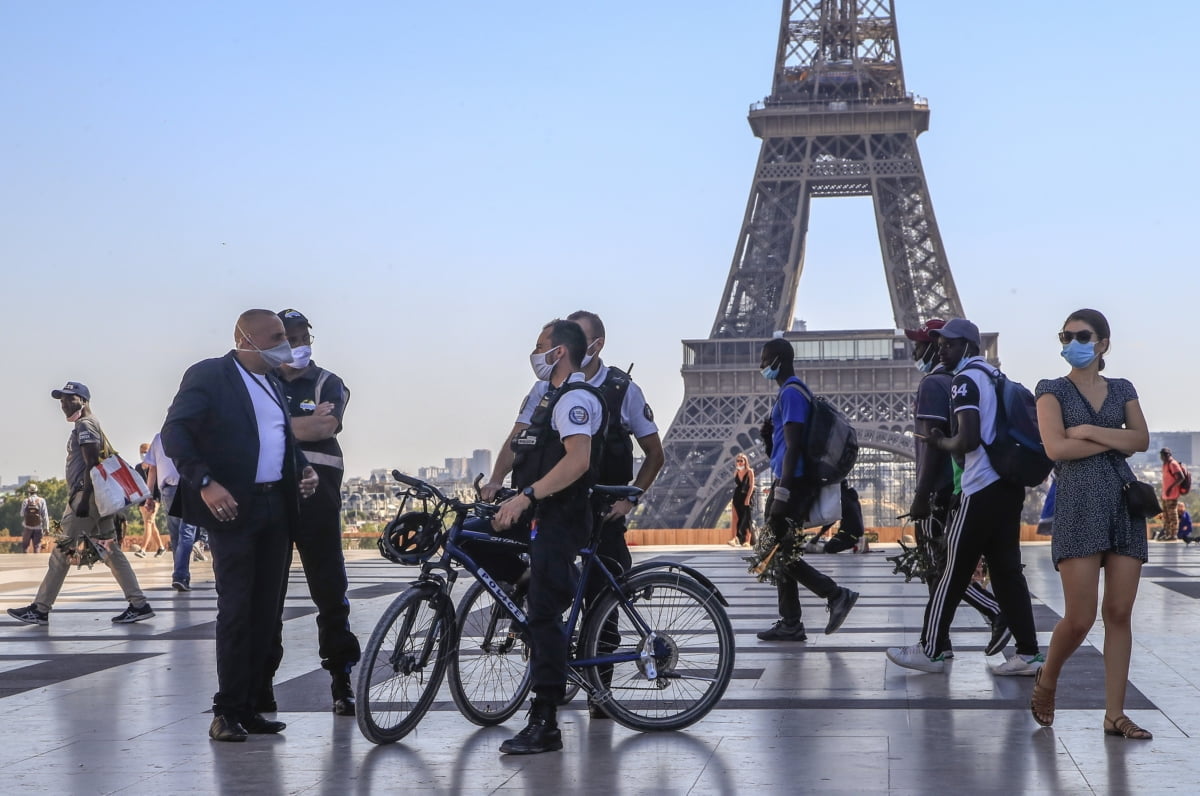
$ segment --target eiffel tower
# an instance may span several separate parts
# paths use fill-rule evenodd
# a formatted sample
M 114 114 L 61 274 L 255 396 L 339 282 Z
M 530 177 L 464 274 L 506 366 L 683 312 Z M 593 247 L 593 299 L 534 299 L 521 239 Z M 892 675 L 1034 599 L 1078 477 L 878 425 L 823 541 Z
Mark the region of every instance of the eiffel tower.
M 911 345 L 896 328 L 916 328 L 924 319 L 964 315 L 939 234 L 916 143 L 917 136 L 928 129 L 929 105 L 906 92 L 893 0 L 784 0 L 771 95 L 750 109 L 749 124 L 762 145 L 743 222 L 724 292 L 708 339 L 683 341 L 685 397 L 664 440 L 666 463 L 642 510 L 638 524 L 646 528 L 714 528 L 731 498 L 733 456 L 744 451 L 760 477 L 770 472 L 757 430 L 768 414 L 777 388 L 758 373 L 760 345 L 776 331 L 791 328 L 813 198 L 871 196 L 895 325 L 883 330 L 785 333 L 796 350 L 796 372 L 816 391 L 837 404 L 855 424 L 863 450 L 852 481 L 879 512 L 867 524 L 904 512 L 911 492 L 911 400 L 920 376 L 911 363 Z M 984 356 L 995 359 L 996 334 L 984 335 Z

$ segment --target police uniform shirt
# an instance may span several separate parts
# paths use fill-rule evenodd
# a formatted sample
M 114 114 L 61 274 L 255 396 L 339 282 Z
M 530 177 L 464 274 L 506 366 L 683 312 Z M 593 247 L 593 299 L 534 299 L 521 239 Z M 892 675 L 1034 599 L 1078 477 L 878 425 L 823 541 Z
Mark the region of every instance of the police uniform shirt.
M 342 423 L 350 392 L 340 377 L 311 363 L 299 376 L 289 381 L 280 379 L 290 418 L 312 417 L 319 403 L 333 403 L 332 415 L 338 419 L 338 425 L 334 436 L 321 440 L 296 442 L 310 463 L 317 469 L 319 477 L 317 490 L 324 500 L 340 503 L 341 487 L 344 474 L 343 453 L 336 436 L 342 429 Z M 327 374 L 317 395 L 317 386 L 322 374 Z
M 922 379 L 917 390 L 914 415 L 916 419 L 942 425 L 947 429 L 950 425 L 951 386 L 952 376 L 939 362 L 933 370 Z M 953 472 L 948 455 L 942 469 L 933 485 L 933 491 L 938 492 L 950 488 L 953 484 Z M 924 458 L 929 452 L 927 445 L 919 441 L 915 448 L 919 471 Z
M 980 419 L 980 446 L 966 454 L 961 480 L 962 494 L 973 495 L 1001 478 L 991 465 L 984 446 L 993 442 L 995 438 L 996 395 L 994 386 L 989 373 L 995 374 L 999 372 L 987 363 L 983 356 L 974 356 L 963 363 L 953 380 L 951 388 L 951 407 L 956 419 L 961 411 L 977 411 Z M 978 366 L 966 367 L 976 362 L 986 370 L 981 370 Z
M 573 389 L 563 393 L 555 403 L 551 420 L 551 428 L 564 440 L 570 436 L 585 435 L 590 438 L 599 432 L 603 421 L 603 411 L 600 399 L 586 390 Z M 585 382 L 584 373 L 576 371 L 569 376 L 566 383 Z
M 620 409 L 620 420 L 623 428 L 629 432 L 636 440 L 659 432 L 654 420 L 654 415 L 637 383 L 630 379 Z M 549 388 L 549 382 L 540 380 L 533 385 L 521 406 L 515 423 L 530 425 L 533 412 Z M 608 366 L 602 365 L 587 383 L 599 390 L 608 376 L 609 370 Z
M 313 363 L 297 377 L 291 380 L 281 379 L 284 395 L 287 401 L 289 415 L 294 418 L 307 417 L 312 416 L 319 404 L 328 402 L 333 404 L 332 414 L 338 419 L 338 426 L 333 437 L 326 440 L 312 441 L 298 441 L 299 446 L 307 453 L 311 451 L 323 451 L 336 447 L 340 457 L 340 447 L 336 440 L 336 434 L 340 433 L 349 392 L 341 378 L 329 371 L 324 371 Z M 323 372 L 328 374 L 321 388 L 321 395 L 316 395 L 317 382 Z

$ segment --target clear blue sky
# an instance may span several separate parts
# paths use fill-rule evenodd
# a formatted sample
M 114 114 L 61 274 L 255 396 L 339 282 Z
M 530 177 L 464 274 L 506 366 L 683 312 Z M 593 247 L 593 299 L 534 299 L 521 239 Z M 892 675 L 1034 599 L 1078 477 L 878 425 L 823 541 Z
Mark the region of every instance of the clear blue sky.
M 343 3 L 28 3 L 0 1 L 0 267 L 7 283 L 0 476 L 61 477 L 66 426 L 48 391 L 70 378 L 89 383 L 96 412 L 116 446 L 131 453 L 157 429 L 187 365 L 230 348 L 235 317 L 245 307 L 298 307 L 314 322 L 315 360 L 341 373 L 354 392 L 342 440 L 351 473 L 396 466 L 408 469 L 499 445 L 532 378 L 526 359 L 542 322 L 583 306 L 601 313 L 608 326 L 607 360 L 634 369 L 665 429 L 682 399 L 680 339 L 707 336 L 728 271 L 759 147 L 745 121 L 747 106 L 769 92 L 780 7 L 778 0 L 708 2 Z M 1108 372 L 1134 380 L 1153 429 L 1197 428 L 1193 360 L 1198 164 L 1190 154 L 1198 125 L 1192 33 L 1200 24 L 1197 3 L 1165 2 L 1137 8 L 1088 2 L 897 0 L 907 85 L 932 103 L 931 130 L 919 140 L 937 217 L 967 315 L 999 337 L 1005 370 L 1027 384 L 1066 371 L 1053 336 L 1068 311 L 1090 305 L 1107 312 L 1115 331 Z M 892 322 L 869 199 L 815 202 L 798 312 L 812 328 L 888 328 Z

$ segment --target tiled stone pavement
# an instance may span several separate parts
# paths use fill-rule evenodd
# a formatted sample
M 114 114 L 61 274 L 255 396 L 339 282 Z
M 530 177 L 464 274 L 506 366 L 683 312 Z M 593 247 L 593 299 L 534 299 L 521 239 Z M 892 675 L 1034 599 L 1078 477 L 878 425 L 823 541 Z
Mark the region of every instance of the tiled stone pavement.
M 760 643 L 753 634 L 775 620 L 773 589 L 753 581 L 733 548 L 640 549 L 635 556 L 683 558 L 709 575 L 727 596 L 738 643 L 736 674 L 723 702 L 706 719 L 680 733 L 641 734 L 588 717 L 577 702 L 561 713 L 565 751 L 516 759 L 497 754 L 498 744 L 521 726 L 521 713 L 503 727 L 480 729 L 458 715 L 445 692 L 417 731 L 394 746 L 375 747 L 360 735 L 354 720 L 329 713 L 327 676 L 318 667 L 313 612 L 297 568 L 287 605 L 286 655 L 275 689 L 288 730 L 280 736 L 254 736 L 245 744 L 212 744 L 206 734 L 215 679 L 212 636 L 216 600 L 208 564 L 194 565 L 195 591 L 172 592 L 167 560 L 133 560 L 157 616 L 140 624 L 112 626 L 109 619 L 124 607 L 107 569 L 72 571 L 48 629 L 0 621 L 0 771 L 3 793 L 280 793 L 491 792 L 680 794 L 833 792 L 876 793 L 1200 793 L 1200 678 L 1200 550 L 1154 543 L 1137 603 L 1129 714 L 1156 734 L 1150 743 L 1103 736 L 1100 627 L 1070 663 L 1059 686 L 1058 718 L 1053 729 L 1039 729 L 1027 712 L 1031 679 L 991 677 L 981 651 L 988 632 L 971 608 L 960 610 L 953 632 L 957 657 L 945 675 L 908 673 L 885 662 L 883 650 L 917 640 L 925 589 L 892 574 L 884 554 L 814 556 L 809 560 L 863 595 L 843 628 L 832 637 L 819 634 L 826 617 L 819 599 L 803 596 L 811 639 L 804 644 Z M 351 553 L 352 623 L 364 641 L 378 615 L 413 574 L 364 551 Z M 1045 644 L 1062 607 L 1061 591 L 1044 543 L 1024 547 L 1039 634 Z M 0 590 L 5 608 L 28 604 L 44 571 L 45 556 L 0 555 Z

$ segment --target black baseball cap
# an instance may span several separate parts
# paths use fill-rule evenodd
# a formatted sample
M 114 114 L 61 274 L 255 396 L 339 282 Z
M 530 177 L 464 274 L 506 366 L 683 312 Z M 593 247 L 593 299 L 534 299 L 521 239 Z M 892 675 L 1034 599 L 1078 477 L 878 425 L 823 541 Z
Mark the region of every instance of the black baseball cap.
M 310 329 L 312 326 L 308 319 L 300 311 L 290 308 L 278 312 L 277 314 L 286 326 L 298 324 L 302 324 Z
M 68 381 L 61 389 L 56 389 L 51 392 L 51 397 L 56 400 L 60 399 L 65 395 L 76 395 L 82 398 L 86 402 L 90 402 L 90 392 L 87 386 L 81 383 L 72 381 Z
M 940 337 L 950 339 L 963 339 L 973 344 L 978 348 L 982 348 L 980 333 L 978 327 L 970 321 L 962 318 L 955 318 L 948 321 L 941 328 L 932 330 L 928 333 L 934 338 Z

